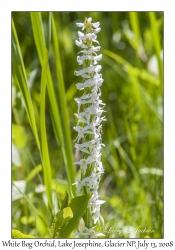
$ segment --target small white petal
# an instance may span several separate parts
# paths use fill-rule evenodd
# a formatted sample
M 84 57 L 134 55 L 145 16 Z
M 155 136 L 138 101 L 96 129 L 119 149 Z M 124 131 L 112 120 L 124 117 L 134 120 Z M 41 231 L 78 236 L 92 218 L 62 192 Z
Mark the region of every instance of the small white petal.
M 84 37 L 84 33 L 83 33 L 79 31 L 78 30 L 78 35 L 80 39 L 83 37 Z
M 92 24 L 94 28 L 98 28 L 100 26 L 100 22 L 97 22 Z
M 76 39 L 75 44 L 80 47 L 81 45 L 82 47 L 82 42 L 80 42 L 77 40 Z
M 92 41 L 99 44 L 99 42 L 97 40 L 93 39 Z
M 77 23 L 75 24 L 79 27 L 84 27 L 84 23 Z
M 96 28 L 96 30 L 95 28 L 93 32 L 96 34 L 100 32 L 101 30 L 101 28 Z
M 90 78 L 92 77 L 86 74 L 85 74 L 80 75 L 84 78 Z
M 88 22 L 92 22 L 92 17 L 90 17 L 86 20 L 88 20 Z
M 83 43 L 82 44 L 81 48 L 85 48 L 85 49 L 89 47 L 87 46 Z
M 102 59 L 102 54 L 99 55 L 95 57 L 94 56 L 94 60 L 98 61 Z

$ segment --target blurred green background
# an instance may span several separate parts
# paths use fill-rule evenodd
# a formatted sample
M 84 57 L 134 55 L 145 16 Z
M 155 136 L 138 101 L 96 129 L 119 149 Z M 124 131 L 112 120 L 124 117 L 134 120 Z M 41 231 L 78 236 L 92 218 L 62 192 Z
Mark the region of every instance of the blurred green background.
M 92 17 L 92 22 L 101 22 L 101 32 L 97 35 L 103 57 L 100 63 L 102 67 L 102 74 L 104 82 L 101 88 L 103 102 L 106 103 L 106 114 L 107 121 L 103 123 L 103 142 L 106 146 L 102 149 L 102 160 L 105 170 L 101 180 L 100 193 L 102 199 L 107 201 L 102 205 L 101 212 L 105 222 L 106 237 L 117 238 L 163 238 L 163 232 L 163 12 L 53 12 L 56 27 L 64 80 L 72 143 L 71 147 L 74 155 L 73 141 L 77 133 L 72 129 L 78 121 L 74 115 L 77 111 L 77 106 L 74 98 L 81 95 L 74 85 L 80 80 L 74 75 L 74 71 L 80 68 L 76 60 L 77 54 L 80 50 L 75 44 L 75 40 L 78 39 L 76 22 L 83 22 L 86 17 Z M 12 180 L 24 195 L 12 184 L 12 227 L 35 237 L 49 237 L 48 229 L 53 218 L 47 205 L 47 199 L 43 185 L 43 176 L 39 151 L 27 117 L 24 103 L 16 81 L 13 76 L 12 84 Z M 41 67 L 33 35 L 32 25 L 29 12 L 13 12 L 12 16 L 18 37 L 26 72 L 28 88 L 30 92 L 32 101 L 38 134 L 41 134 L 40 117 L 40 96 Z M 47 90 L 46 93 L 46 125 L 48 145 L 51 165 L 54 211 L 58 210 L 60 202 L 64 197 L 67 187 L 67 176 L 59 142 L 55 136 Z M 53 41 L 51 40 L 49 63 L 54 86 L 54 91 L 59 104 L 58 86 L 55 63 L 57 59 L 53 47 Z M 44 32 L 47 28 L 48 12 L 41 12 Z M 45 220 L 40 219 L 31 207 L 32 205 Z M 145 233 L 138 230 L 149 230 Z

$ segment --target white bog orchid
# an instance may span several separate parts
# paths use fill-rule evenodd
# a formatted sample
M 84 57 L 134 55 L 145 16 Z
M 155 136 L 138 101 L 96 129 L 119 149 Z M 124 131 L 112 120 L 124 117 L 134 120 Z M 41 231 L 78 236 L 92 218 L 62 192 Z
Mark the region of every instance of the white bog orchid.
M 80 166 L 82 169 L 84 176 L 86 173 L 87 166 L 88 162 L 87 164 L 87 159 L 81 159 L 80 161 L 73 163 L 79 165 L 80 165 Z
M 90 228 L 88 229 L 87 227 L 83 227 L 79 232 L 79 233 L 74 234 L 77 236 L 83 236 L 83 238 L 88 238 L 86 237 L 93 238 L 97 238 L 99 236 L 105 236 L 105 235 L 99 232 L 95 232 L 94 228 L 96 227 Z
M 77 57 L 77 62 L 82 68 L 73 73 L 78 77 L 82 77 L 82 81 L 76 84 L 77 89 L 85 91 L 81 97 L 75 99 L 78 106 L 78 113 L 74 115 L 78 118 L 78 122 L 74 129 L 78 133 L 76 139 L 75 138 L 76 157 L 81 157 L 75 164 L 79 165 L 81 170 L 81 180 L 78 180 L 73 184 L 77 186 L 77 193 L 91 193 L 92 195 L 89 201 L 87 209 L 93 221 L 91 222 L 85 220 L 85 224 L 78 234 L 84 237 L 95 238 L 99 236 L 104 236 L 102 233 L 94 231 L 94 227 L 88 228 L 90 225 L 92 226 L 97 223 L 103 222 L 103 219 L 100 213 L 100 207 L 105 201 L 99 199 L 98 191 L 101 175 L 104 171 L 101 160 L 101 149 L 104 145 L 101 140 L 102 124 L 100 123 L 106 119 L 101 115 L 104 112 L 103 107 L 106 105 L 100 100 L 101 94 L 100 88 L 103 82 L 102 74 L 98 74 L 102 68 L 98 63 L 102 58 L 102 54 L 97 55 L 97 53 L 101 47 L 99 46 L 94 46 L 94 43 L 100 44 L 97 40 L 97 33 L 101 31 L 100 22 L 92 23 L 92 18 L 90 17 L 85 19 L 85 23 L 77 23 L 77 26 L 81 28 L 85 32 L 78 31 L 78 40 L 75 41 L 75 44 L 82 49 Z

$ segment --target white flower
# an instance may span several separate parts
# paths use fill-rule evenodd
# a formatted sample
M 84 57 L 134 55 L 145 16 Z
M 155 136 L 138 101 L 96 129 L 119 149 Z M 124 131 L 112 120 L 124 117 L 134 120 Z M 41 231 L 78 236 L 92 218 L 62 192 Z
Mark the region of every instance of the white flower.
M 80 38 L 84 37 L 84 33 L 83 33 L 79 31 L 78 32 L 79 39 L 83 40 Z
M 78 162 L 73 163 L 76 164 L 80 165 L 81 169 L 82 167 L 83 173 L 85 175 L 87 167 L 87 163 L 88 164 L 86 159 L 82 159 Z
M 97 22 L 92 24 L 93 26 L 93 28 L 98 28 L 100 24 L 100 22 Z
M 95 52 L 99 51 L 101 47 L 102 46 L 98 46 L 96 47 L 92 46 L 87 52 L 86 50 L 78 52 L 78 55 L 80 53 L 84 53 L 82 54 L 87 55 L 95 53 L 96 54 Z
M 100 132 L 98 132 L 101 126 L 101 124 L 98 128 L 97 130 L 95 123 L 96 122 L 92 122 L 91 124 L 84 127 L 84 128 L 89 129 L 91 129 L 92 133 L 93 131 L 94 137 L 95 139 L 99 137 L 101 137 L 101 136 Z
M 102 165 L 102 162 L 97 162 L 97 163 L 95 167 L 95 171 L 101 174 L 104 173 L 104 169 Z
M 82 32 L 78 32 L 79 38 L 79 39 L 83 41 L 87 39 L 91 39 L 93 42 L 95 40 L 97 36 L 95 36 L 97 35 L 93 33 L 83 34 Z
M 98 199 L 99 195 L 94 195 L 90 198 L 89 203 L 89 204 L 93 204 L 95 208 L 96 207 L 97 207 L 102 204 L 106 202 L 107 201 L 101 200 Z
M 100 205 L 96 210 L 96 211 L 92 216 L 94 220 L 94 224 L 98 223 L 96 222 L 100 223 L 100 219 L 103 224 L 104 221 L 100 213 Z
M 95 56 L 93 60 L 94 60 L 94 64 L 95 64 L 102 59 L 102 54 L 101 54 L 97 56 Z
M 78 114 L 74 114 L 78 118 L 78 122 L 74 129 L 78 133 L 76 139 L 75 138 L 76 157 L 81 153 L 82 158 L 74 163 L 80 165 L 82 172 L 82 180 L 78 180 L 73 184 L 77 186 L 77 192 L 84 191 L 92 194 L 88 204 L 88 208 L 95 224 L 100 221 L 103 222 L 103 219 L 100 213 L 100 207 L 105 201 L 99 199 L 98 191 L 101 175 L 104 171 L 101 160 L 101 149 L 104 145 L 101 139 L 102 127 L 101 123 L 106 119 L 102 115 L 104 111 L 103 109 L 105 105 L 100 99 L 101 95 L 100 88 L 103 82 L 102 75 L 99 73 L 102 68 L 98 63 L 102 58 L 102 54 L 97 54 L 101 47 L 92 45 L 95 43 L 99 43 L 97 39 L 97 35 L 100 30 L 100 22 L 92 23 L 92 17 L 86 18 L 84 23 L 77 23 L 78 27 L 82 28 L 85 32 L 78 31 L 78 40 L 75 41 L 76 45 L 83 49 L 78 53 L 77 60 L 78 64 L 83 66 L 80 70 L 75 70 L 74 74 L 83 78 L 82 82 L 77 83 L 76 86 L 78 90 L 85 90 L 85 93 L 80 97 L 75 99 L 78 106 Z M 95 238 L 99 236 L 104 236 L 102 233 L 94 231 L 94 227 L 89 229 L 84 225 L 77 234 L 86 237 Z
M 86 177 L 88 178 L 87 181 L 87 185 L 89 188 L 90 189 L 95 189 L 95 191 L 98 187 L 99 183 L 98 182 L 98 178 L 94 172 L 93 171 L 90 177 Z
M 81 89 L 80 90 L 85 88 L 94 86 L 95 82 L 95 80 L 91 79 L 89 79 L 84 82 L 85 83 L 80 83 L 76 84 L 77 89 Z
M 75 98 L 73 99 L 77 102 L 78 106 L 78 114 L 80 111 L 81 104 L 83 104 L 83 101 L 79 98 Z
M 83 27 L 82 28 L 83 31 L 85 27 L 86 29 L 86 23 L 91 23 L 92 19 L 91 16 L 90 18 L 86 18 L 84 23 L 77 23 L 75 24 L 79 27 Z M 98 25 L 98 27 L 99 27 L 99 26 Z
M 98 29 L 94 29 L 94 33 L 96 34 L 100 32 L 101 30 L 101 28 L 96 28 Z
M 77 192 L 79 193 L 82 187 L 83 186 L 84 186 L 82 182 L 83 181 L 81 181 L 77 179 L 75 183 L 71 184 L 73 185 L 77 185 Z
M 77 71 L 74 71 L 75 75 L 78 76 L 82 76 L 86 73 L 89 73 L 96 72 L 96 73 L 100 71 L 102 67 L 100 66 L 102 65 L 98 65 L 94 66 L 90 66 L 81 70 Z
M 87 160 L 88 164 L 91 163 L 95 162 L 99 163 L 101 160 L 101 153 L 97 154 L 96 152 L 90 152 L 92 153 L 88 156 Z
M 96 227 L 89 228 L 89 229 L 86 227 L 84 227 L 78 231 L 80 232 L 75 234 L 77 236 L 83 236 L 84 238 L 88 237 L 93 238 L 97 238 L 99 236 L 106 236 L 100 232 L 95 232 L 94 229 Z
M 88 177 L 86 178 L 85 178 L 81 180 L 76 179 L 76 182 L 71 185 L 77 185 L 77 189 L 78 193 L 80 192 L 83 186 L 86 186 L 89 180 L 88 181 Z
M 78 119 L 78 124 L 77 125 L 81 122 L 82 123 L 86 123 L 87 125 L 87 120 L 82 117 L 78 114 L 74 114 Z
M 78 133 L 78 136 L 77 137 L 74 141 L 78 140 L 77 141 L 79 142 L 81 138 L 84 138 L 84 134 L 93 134 L 93 132 L 86 129 L 88 128 L 84 127 L 84 128 L 80 126 L 76 126 L 75 128 L 74 126 L 74 131 L 75 129 Z
M 87 48 L 89 47 L 85 45 L 82 41 L 83 40 L 78 41 L 76 40 L 75 42 L 77 46 L 81 47 L 82 48 Z
M 84 147 L 86 146 L 82 147 L 82 144 L 77 144 L 76 142 L 75 146 L 76 150 L 76 157 L 78 157 L 79 151 L 81 151 L 85 153 L 90 154 L 90 152 Z
M 87 122 L 88 125 L 90 121 L 90 117 L 92 114 L 91 110 L 87 108 L 84 112 L 79 113 L 79 116 L 85 117 Z
M 99 56 L 95 56 L 87 55 L 86 54 L 82 56 L 77 56 L 77 63 L 78 61 L 79 65 L 82 65 L 85 59 L 86 60 L 94 61 L 94 64 L 97 64 L 98 61 L 101 60 L 102 56 L 102 54 L 98 55 Z
M 100 232 L 91 231 L 90 236 L 90 238 L 97 238 L 99 236 L 106 236 Z

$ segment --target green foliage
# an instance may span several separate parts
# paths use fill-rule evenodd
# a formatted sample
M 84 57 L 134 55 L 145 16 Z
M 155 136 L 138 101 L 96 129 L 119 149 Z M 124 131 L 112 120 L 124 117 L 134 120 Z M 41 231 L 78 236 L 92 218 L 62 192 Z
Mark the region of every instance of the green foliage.
M 12 238 L 21 238 L 19 239 L 26 238 L 35 238 L 33 236 L 24 234 L 17 230 L 12 229 Z
M 32 181 L 37 174 L 41 171 L 42 171 L 42 167 L 40 164 L 38 165 L 32 169 L 26 178 L 26 182 Z
M 56 30 L 53 16 L 52 18 L 53 36 L 55 51 L 57 57 L 56 62 L 57 74 L 59 85 L 58 85 L 60 90 L 59 93 L 60 94 L 59 109 L 56 100 L 56 95 L 54 91 L 53 83 L 51 75 L 50 68 L 48 68 L 48 79 L 47 88 L 50 101 L 52 119 L 55 135 L 61 146 L 63 156 L 67 172 L 68 184 L 69 182 L 68 189 L 71 196 L 71 185 L 74 181 L 75 175 L 75 170 L 72 168 L 73 162 L 71 146 L 70 131 L 68 119 L 67 115 L 64 85 L 62 74 L 62 70 L 61 63 L 59 56 L 59 51 L 56 38 Z M 32 23 L 33 33 L 41 66 L 44 55 L 45 47 L 45 41 L 43 28 L 41 14 L 37 12 L 31 12 L 30 14 Z M 75 194 L 75 189 L 73 186 L 73 194 Z M 49 37 L 51 33 L 50 30 L 48 35 Z M 49 17 L 51 18 L 51 14 Z
M 51 233 L 51 238 L 67 238 L 71 233 L 77 226 L 86 209 L 87 209 L 88 202 L 91 196 L 92 195 L 84 195 L 73 198 L 69 204 L 68 203 L 68 195 L 66 194 L 65 198 L 62 204 L 61 208 L 54 217 L 54 219 L 52 223 L 51 230 L 50 235 Z
M 35 119 L 33 109 L 31 98 L 29 91 L 27 87 L 27 79 L 24 65 L 23 60 L 20 49 L 20 47 L 13 20 L 12 21 L 12 60 L 14 71 L 13 69 L 15 81 L 17 82 L 21 91 L 25 105 L 27 114 L 28 116 L 29 122 L 33 131 L 36 141 L 38 147 L 40 150 L 40 145 L 38 136 L 37 132 Z
M 159 71 L 159 77 L 161 80 L 162 82 L 163 76 L 163 70 L 162 61 L 160 56 L 161 46 L 159 34 L 156 23 L 156 17 L 154 12 L 149 12 L 149 16 L 151 28 L 152 37 L 153 39 L 153 43 L 156 55 L 158 61 Z
M 58 85 L 59 101 L 59 108 L 61 116 L 62 128 L 62 132 L 64 135 L 64 145 L 63 150 L 64 148 L 63 154 L 65 161 L 66 170 L 68 175 L 68 179 L 69 187 L 71 187 L 71 184 L 74 183 L 75 175 L 75 169 L 71 166 L 73 166 L 73 162 L 71 141 L 71 131 L 70 133 L 68 114 L 66 104 L 66 100 L 65 87 L 63 75 L 62 70 L 61 60 L 59 51 L 57 34 L 56 27 L 53 15 L 52 16 L 52 22 L 53 36 L 54 50 L 56 58 L 56 72 Z M 75 186 L 72 186 L 72 190 L 74 195 L 75 195 Z M 67 158 L 64 156 L 67 155 Z
M 42 214 L 38 211 L 40 210 L 37 210 L 28 197 L 23 193 L 21 191 L 18 187 L 19 186 L 15 185 L 15 183 L 12 183 L 16 188 L 19 192 L 24 198 L 29 205 L 31 209 L 35 214 L 37 216 L 42 220 L 45 225 L 46 225 L 46 221 Z
M 52 223 L 51 230 L 51 238 L 57 238 L 59 237 L 59 233 L 61 229 L 61 227 L 65 226 L 73 216 L 73 215 L 72 211 L 70 207 L 67 207 L 57 212 L 57 214 L 56 214 Z
M 70 207 L 73 214 L 73 217 L 69 220 L 67 224 L 63 224 L 59 232 L 59 237 L 62 238 L 67 238 L 76 227 L 77 227 L 80 220 L 84 213 L 87 208 L 88 202 L 91 196 L 90 194 L 86 194 L 88 195 L 84 195 L 73 198 L 70 203 L 69 206 Z
M 72 164 L 74 158 L 73 139 L 77 136 L 73 128 L 78 123 L 74 115 L 78 110 L 74 98 L 80 95 L 75 86 L 79 79 L 74 75 L 74 71 L 79 69 L 76 59 L 78 49 L 75 44 L 78 28 L 75 23 L 84 20 L 85 16 L 91 16 L 94 22 L 101 21 L 101 31 L 98 35 L 103 56 L 101 62 L 104 82 L 101 88 L 101 98 L 105 104 L 106 115 L 107 121 L 103 123 L 103 131 L 102 140 L 105 145 L 102 152 L 102 160 L 105 170 L 100 186 L 100 198 L 107 201 L 102 205 L 101 212 L 105 222 L 104 227 L 106 237 L 123 238 L 133 237 L 133 235 L 126 233 L 124 229 L 130 227 L 136 238 L 163 238 L 163 232 L 163 73 L 163 64 L 161 56 L 163 49 L 163 12 L 66 12 L 56 12 L 52 13 L 44 12 L 13 12 L 12 33 L 12 139 L 12 182 L 16 185 L 15 196 L 12 202 L 12 227 L 28 235 L 44 238 L 50 237 L 49 227 L 53 226 L 54 216 L 59 214 L 58 232 L 55 237 L 71 237 L 83 213 L 83 206 L 87 205 L 89 197 L 75 197 L 75 190 L 72 184 L 80 174 L 79 167 Z M 140 231 L 134 232 L 135 228 L 153 230 L 146 234 Z M 76 206 L 80 204 L 80 217 Z M 72 201 L 69 202 L 67 192 Z M 45 53 L 47 48 L 48 58 Z M 120 235 L 116 230 L 121 230 Z
M 66 191 L 66 194 L 63 201 L 62 200 L 61 208 L 55 215 L 52 223 L 50 232 L 51 238 L 58 238 L 60 229 L 61 229 L 61 226 L 66 224 L 67 223 L 69 219 L 73 217 L 73 215 L 72 211 L 70 207 L 68 207 L 69 199 L 68 193 Z
M 45 49 L 44 57 L 43 59 L 42 66 L 41 85 L 41 95 L 40 118 L 41 138 L 41 150 L 43 162 L 44 180 L 44 181 L 46 188 L 46 193 L 47 195 L 50 208 L 52 208 L 52 195 L 51 186 L 52 178 L 51 171 L 51 167 L 49 155 L 47 140 L 47 136 L 45 118 L 45 95 L 47 80 L 48 60 L 48 52 L 46 48 Z
M 69 197 L 66 191 L 66 194 L 61 206 L 61 210 L 67 207 L 68 205 L 69 199 Z
M 24 127 L 20 126 L 16 124 L 12 124 L 12 140 L 17 147 L 20 148 L 24 148 L 27 142 L 27 135 L 25 131 Z

